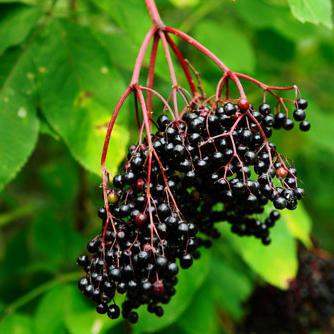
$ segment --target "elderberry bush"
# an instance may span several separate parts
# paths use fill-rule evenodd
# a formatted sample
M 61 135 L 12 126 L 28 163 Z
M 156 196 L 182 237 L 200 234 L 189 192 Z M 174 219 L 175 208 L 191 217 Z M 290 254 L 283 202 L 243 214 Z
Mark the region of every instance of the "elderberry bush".
M 178 269 L 188 269 L 200 255 L 200 247 L 210 247 L 213 240 L 220 236 L 216 223 L 226 222 L 231 225 L 231 231 L 240 236 L 253 236 L 261 240 L 264 245 L 270 244 L 270 231 L 280 216 L 278 211 L 285 208 L 294 210 L 303 196 L 303 190 L 298 186 L 297 171 L 287 165 L 279 154 L 274 143 L 268 141 L 273 130 L 283 129 L 290 130 L 295 123 L 284 114 L 271 112 L 271 106 L 265 103 L 260 105 L 257 112 L 252 106 L 243 109 L 232 101 L 224 101 L 220 103 L 190 103 L 179 120 L 172 120 L 164 113 L 156 119 L 156 132 L 129 147 L 128 155 L 118 174 L 111 181 L 107 191 L 108 206 L 100 209 L 98 214 L 102 222 L 101 233 L 88 243 L 87 249 L 90 254 L 79 257 L 78 262 L 87 274 L 79 281 L 79 287 L 84 294 L 96 303 L 97 312 L 108 315 L 112 320 L 122 316 L 133 324 L 138 321 L 137 309 L 145 304 L 148 311 L 158 316 L 163 316 L 163 304 L 168 303 L 176 291 Z M 306 100 L 297 99 L 294 119 L 302 124 L 299 128 L 304 131 L 309 129 L 305 119 Z M 259 218 L 269 202 L 276 208 L 262 222 Z M 117 305 L 114 298 L 116 293 L 126 295 L 122 305 Z
M 296 333 L 306 334 L 315 331 L 323 331 L 331 334 L 334 330 L 333 322 L 334 306 L 334 260 L 321 250 L 317 249 L 310 251 L 300 247 L 299 252 L 299 268 L 297 276 L 291 283 L 288 291 L 283 291 L 269 285 L 261 286 L 256 289 L 248 301 L 246 306 L 248 313 L 240 329 L 239 333 L 256 333 L 260 334 L 268 333 L 268 327 L 271 332 L 279 334 Z

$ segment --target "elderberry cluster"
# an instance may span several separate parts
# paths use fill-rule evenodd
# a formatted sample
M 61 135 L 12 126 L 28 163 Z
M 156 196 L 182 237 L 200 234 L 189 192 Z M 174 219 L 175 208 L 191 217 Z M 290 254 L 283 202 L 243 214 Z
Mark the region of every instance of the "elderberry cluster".
M 240 329 L 239 333 L 248 333 L 252 332 L 260 334 L 268 333 L 268 327 L 272 332 L 280 334 L 295 333 L 307 334 L 314 331 L 333 333 L 334 329 L 333 321 L 334 307 L 334 260 L 326 254 L 322 254 L 322 250 L 316 249 L 310 252 L 304 248 L 300 247 L 299 252 L 299 270 L 296 278 L 290 284 L 288 291 L 283 291 L 268 285 L 258 287 L 248 301 L 246 305 L 248 313 Z
M 226 220 L 231 226 L 231 231 L 240 236 L 253 236 L 261 240 L 264 245 L 270 244 L 270 230 L 281 215 L 275 209 L 262 221 L 259 216 L 271 201 L 276 209 L 295 209 L 303 194 L 303 189 L 298 187 L 296 170 L 287 166 L 277 151 L 274 143 L 269 142 L 273 129 L 291 129 L 295 123 L 284 114 L 271 112 L 270 104 L 262 103 L 256 112 L 252 105 L 244 109 L 230 100 L 219 104 L 207 102 L 190 104 L 179 118 L 172 120 L 165 114 L 160 115 L 156 121 L 156 132 L 130 147 L 120 173 L 114 177 L 108 188 L 108 205 L 98 211 L 102 222 L 102 232 L 88 243 L 87 250 L 92 255 L 79 257 L 78 262 L 87 274 L 79 281 L 79 287 L 86 296 L 97 303 L 96 311 L 115 319 L 121 315 L 132 323 L 138 322 L 137 309 L 142 305 L 147 305 L 147 310 L 159 316 L 163 315 L 162 304 L 168 303 L 175 291 L 179 266 L 183 269 L 189 268 L 195 259 L 200 258 L 199 247 L 210 247 L 212 240 L 218 238 L 220 234 L 215 224 Z M 306 100 L 300 99 L 296 101 L 295 120 L 300 121 L 300 130 L 308 130 L 305 119 Z M 114 298 L 116 293 L 126 295 L 121 307 L 117 305 Z

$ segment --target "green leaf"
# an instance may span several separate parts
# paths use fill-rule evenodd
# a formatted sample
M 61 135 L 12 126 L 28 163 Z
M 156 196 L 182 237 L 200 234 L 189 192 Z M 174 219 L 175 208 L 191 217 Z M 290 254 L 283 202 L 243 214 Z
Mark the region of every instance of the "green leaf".
M 17 334 L 33 334 L 34 332 L 33 333 L 32 319 L 29 317 L 25 315 L 19 314 L 12 314 L 12 315 L 5 317 L 0 323 L 0 333 Z
M 41 11 L 36 7 L 16 4 L 16 5 L 5 7 L 1 7 L 0 12 L 0 55 L 9 47 L 20 44 L 22 42 L 23 42 L 35 25 L 41 14 Z
M 296 18 L 302 22 L 310 22 L 316 24 L 322 24 L 331 29 L 333 25 L 331 16 L 332 12 L 332 5 L 330 0 L 288 0 L 291 10 L 293 14 Z
M 193 299 L 191 305 L 183 315 L 178 319 L 177 324 L 183 329 L 185 333 L 192 334 L 198 334 L 207 333 L 214 334 L 219 333 L 218 322 L 218 314 L 215 308 L 215 304 L 214 302 L 213 295 L 209 294 L 207 290 L 207 284 L 206 286 L 198 290 Z
M 272 243 L 268 246 L 262 245 L 261 241 L 248 237 L 242 238 L 231 233 L 227 224 L 223 223 L 220 228 L 225 237 L 231 241 L 236 251 L 240 253 L 240 254 L 247 264 L 267 282 L 279 288 L 287 289 L 289 285 L 289 281 L 294 278 L 297 272 L 298 264 L 297 257 L 296 242 L 289 231 L 287 226 L 281 221 L 279 221 L 271 233 Z
M 110 64 L 108 55 L 88 29 L 73 24 L 66 21 L 55 21 L 49 28 L 42 41 L 43 45 L 38 61 L 40 72 L 40 84 L 42 111 L 50 125 L 61 135 L 74 157 L 88 170 L 100 175 L 100 159 L 107 126 L 112 112 L 125 87 L 119 74 Z M 126 149 L 129 137 L 127 126 L 129 117 L 125 114 L 126 107 L 120 113 L 111 137 L 107 166 L 114 173 L 126 153 Z
M 272 28 L 287 38 L 300 43 L 301 38 L 309 38 L 311 34 L 314 34 L 315 30 L 315 26 L 311 24 L 304 24 L 296 20 L 291 13 L 288 6 L 286 6 L 279 4 L 275 5 L 264 0 L 254 0 L 250 1 L 246 0 L 238 0 L 235 4 L 238 13 L 245 22 L 251 27 L 261 31 L 259 33 L 261 41 L 263 40 L 261 33 L 262 33 L 263 28 Z M 263 44 L 268 42 L 275 43 L 273 41 L 266 39 Z
M 306 247 L 310 247 L 312 243 L 311 242 L 310 237 L 312 226 L 312 222 L 310 217 L 305 209 L 303 205 L 299 204 L 299 205 L 296 211 L 284 210 L 282 213 L 282 220 L 286 223 L 289 230 L 292 235 L 298 239 L 303 242 Z
M 72 217 L 70 212 L 66 211 L 61 213 L 56 213 L 55 210 L 51 210 L 49 206 L 46 210 L 40 211 L 35 220 L 31 226 L 31 247 L 35 257 L 46 262 L 50 269 L 56 269 L 62 265 L 66 265 L 69 258 L 74 260 L 80 252 L 84 243 L 82 236 L 74 230 L 73 225 L 74 218 Z M 51 243 L 53 246 L 49 247 Z
M 320 146 L 328 152 L 334 155 L 334 147 L 331 140 L 332 134 L 334 130 L 334 115 L 331 113 L 325 112 L 316 104 L 312 101 L 310 101 L 310 112 L 307 111 L 307 115 L 312 126 L 310 133 L 306 136 L 306 140 L 308 140 L 312 146 L 316 149 Z
M 154 333 L 174 323 L 188 307 L 192 301 L 194 295 L 207 276 L 210 266 L 210 260 L 209 253 L 203 251 L 201 259 L 195 262 L 193 266 L 190 269 L 181 271 L 178 277 L 178 283 L 176 287 L 177 291 L 175 296 L 173 296 L 171 302 L 164 307 L 165 312 L 163 318 L 152 317 L 152 315 L 147 312 L 146 308 L 142 308 L 139 310 L 140 320 L 134 328 L 134 333 L 150 332 Z
M 35 329 L 35 333 L 38 334 L 48 333 L 53 334 L 66 333 L 65 318 L 69 315 L 81 312 L 86 312 L 91 310 L 91 305 L 88 304 L 78 290 L 75 285 L 59 285 L 45 294 L 39 303 L 37 307 L 34 319 Z
M 14 50 L 7 52 L 0 57 L 0 122 L 1 126 L 0 139 L 0 154 L 1 158 L 0 171 L 0 190 L 12 179 L 23 166 L 32 152 L 36 144 L 38 135 L 39 123 L 36 116 L 35 89 L 35 78 L 33 61 L 36 54 L 36 46 L 34 43 L 29 45 L 24 49 Z
M 105 315 L 98 315 L 95 309 L 92 304 L 90 311 L 75 313 L 74 312 L 65 316 L 65 322 L 68 330 L 70 334 L 93 334 L 110 333 L 110 329 L 120 323 L 121 319 L 115 320 L 111 320 Z M 114 334 L 114 330 L 111 332 Z
M 170 0 L 170 1 L 174 6 L 182 8 L 182 7 L 195 6 L 198 4 L 199 4 L 199 0 Z
M 252 291 L 253 283 L 253 279 L 240 270 L 235 268 L 226 261 L 222 256 L 223 255 L 219 253 L 214 255 L 212 268 L 209 277 L 208 285 L 215 302 L 235 319 L 240 319 L 243 314 L 242 304 L 248 297 Z
M 95 4 L 103 10 L 110 15 L 110 16 L 123 30 L 127 32 L 132 39 L 139 45 L 152 25 L 152 23 L 148 14 L 144 1 L 132 0 L 122 1 L 124 0 L 94 0 Z M 140 17 L 140 23 L 138 20 Z
M 205 46 L 213 52 L 229 66 L 233 71 L 240 71 L 253 72 L 255 67 L 255 55 L 251 45 L 248 39 L 243 32 L 234 27 L 207 21 L 198 25 L 195 30 L 194 34 L 197 39 L 205 44 Z

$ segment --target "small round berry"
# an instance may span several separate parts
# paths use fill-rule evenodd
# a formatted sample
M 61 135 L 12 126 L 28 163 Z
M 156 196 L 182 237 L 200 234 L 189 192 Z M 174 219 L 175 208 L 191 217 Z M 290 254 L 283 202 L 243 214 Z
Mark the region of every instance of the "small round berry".
M 138 313 L 134 311 L 133 311 L 129 312 L 129 313 L 127 317 L 128 321 L 133 324 L 137 323 L 139 318 Z
M 264 116 L 269 115 L 271 111 L 271 108 L 269 104 L 265 103 L 264 103 L 260 105 L 259 108 L 259 112 Z
M 161 295 L 163 294 L 165 290 L 163 282 L 160 280 L 156 280 L 153 285 L 153 291 L 155 295 Z
M 118 203 L 119 199 L 119 198 L 116 192 L 115 191 L 111 191 L 110 193 L 109 191 L 108 197 L 108 201 L 110 204 L 114 204 Z
M 108 317 L 112 319 L 116 319 L 119 318 L 120 314 L 120 310 L 118 306 L 115 304 L 113 304 L 109 306 L 107 313 Z
M 279 167 L 276 171 L 276 173 L 277 177 L 281 178 L 285 178 L 288 174 L 288 171 L 283 167 Z
M 107 313 L 108 309 L 108 308 L 107 304 L 103 303 L 101 303 L 96 306 L 96 310 L 99 314 L 103 314 Z
M 137 191 L 141 191 L 143 190 L 145 185 L 145 181 L 141 178 L 137 179 L 137 180 L 135 184 L 135 188 Z
M 193 261 L 193 260 L 190 254 L 186 254 L 182 256 L 180 260 L 180 264 L 183 269 L 187 269 L 192 265 Z
M 279 212 L 275 210 L 273 210 L 270 214 L 270 219 L 275 220 L 273 221 L 278 221 L 276 220 L 280 219 L 281 216 Z
M 107 217 L 107 212 L 105 208 L 103 207 L 101 208 L 99 208 L 98 213 L 98 217 L 103 220 L 105 220 Z
M 294 125 L 293 121 L 291 119 L 287 118 L 284 122 L 283 124 L 283 128 L 286 130 L 290 130 L 293 129 Z
M 305 110 L 308 106 L 308 101 L 306 99 L 300 98 L 296 101 L 297 103 L 298 108 Z
M 232 103 L 228 102 L 230 103 L 226 103 L 224 106 L 225 113 L 227 116 L 231 116 L 235 114 L 236 110 L 235 106 Z
M 249 109 L 250 105 L 248 100 L 246 99 L 248 98 L 241 98 L 239 101 L 238 105 L 241 110 L 246 111 Z
M 267 236 L 267 237 L 261 239 L 261 240 L 263 244 L 264 245 L 269 245 L 271 243 L 271 239 Z
M 275 208 L 278 209 L 282 209 L 286 208 L 287 204 L 287 202 L 285 198 L 279 196 L 275 198 L 273 203 Z
M 159 130 L 165 130 L 166 126 L 170 123 L 170 121 L 167 115 L 161 115 L 157 120 L 157 122 Z
M 307 121 L 302 121 L 299 126 L 301 131 L 302 131 L 306 132 L 310 130 L 311 126 L 311 124 Z
M 163 316 L 164 312 L 163 308 L 161 306 L 157 306 L 155 309 L 155 312 L 154 310 L 155 315 L 159 317 Z
M 302 109 L 298 109 L 294 111 L 293 116 L 296 121 L 301 121 L 305 120 L 306 116 L 306 114 L 304 110 Z

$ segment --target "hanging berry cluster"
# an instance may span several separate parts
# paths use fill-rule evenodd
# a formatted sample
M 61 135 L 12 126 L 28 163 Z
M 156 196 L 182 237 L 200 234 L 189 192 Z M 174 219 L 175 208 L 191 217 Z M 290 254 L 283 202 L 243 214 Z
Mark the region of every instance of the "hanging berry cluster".
M 262 222 L 258 217 L 270 201 L 276 209 L 295 209 L 303 194 L 303 189 L 299 188 L 296 170 L 290 167 L 277 151 L 275 144 L 269 141 L 273 130 L 283 129 L 290 130 L 295 126 L 293 120 L 300 122 L 299 126 L 302 131 L 308 131 L 311 125 L 305 120 L 307 101 L 299 97 L 299 91 L 296 86 L 286 87 L 269 86 L 243 74 L 233 72 L 206 48 L 186 34 L 163 24 L 153 0 L 145 0 L 154 25 L 145 38 L 138 55 L 131 82 L 118 103 L 109 124 L 101 160 L 103 181 L 104 207 L 99 210 L 103 231 L 88 243 L 87 249 L 91 255 L 79 257 L 78 262 L 87 274 L 80 280 L 79 287 L 86 296 L 97 303 L 97 312 L 108 315 L 112 320 L 122 316 L 133 324 L 139 320 L 136 309 L 145 304 L 150 312 L 162 317 L 163 311 L 161 304 L 167 304 L 175 292 L 179 267 L 187 270 L 200 255 L 199 247 L 208 247 L 220 234 L 214 224 L 225 221 L 230 224 L 232 232 L 240 236 L 254 236 L 267 246 L 270 242 L 270 230 L 281 215 L 275 209 Z M 111 179 L 105 165 L 111 133 L 121 107 L 130 94 L 134 94 L 138 131 L 138 142 L 130 147 L 120 173 Z M 216 63 L 223 74 L 214 96 L 206 97 L 197 74 L 172 39 L 173 34 L 190 44 Z M 154 89 L 155 68 L 158 46 L 161 41 L 172 80 L 172 92 L 166 99 Z M 248 101 L 241 80 L 246 80 L 262 89 L 262 102 L 257 107 Z M 171 50 L 183 70 L 190 88 L 190 92 L 179 85 L 174 69 Z M 152 45 L 146 86 L 139 84 L 141 69 L 147 49 L 152 41 Z M 161 102 L 161 110 L 157 116 L 153 115 L 152 101 L 153 97 Z M 122 305 L 117 305 L 114 298 L 116 293 L 126 295 Z M 292 90 L 293 98 L 282 97 L 277 93 Z M 271 106 L 267 99 L 268 94 L 277 102 Z M 237 89 L 237 93 L 233 93 L 232 83 Z M 199 83 L 195 84 L 194 75 Z M 289 116 L 293 110 L 293 119 Z
M 238 333 L 253 333 L 264 334 L 268 333 L 268 327 L 274 333 L 297 333 L 306 334 L 311 332 L 334 333 L 333 313 L 334 315 L 334 260 L 325 252 L 320 249 L 316 248 L 310 251 L 300 246 L 299 251 L 299 267 L 297 277 L 291 282 L 288 290 L 284 291 L 268 285 L 258 287 L 245 305 L 249 312 L 244 320 L 242 325 Z

